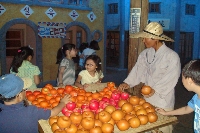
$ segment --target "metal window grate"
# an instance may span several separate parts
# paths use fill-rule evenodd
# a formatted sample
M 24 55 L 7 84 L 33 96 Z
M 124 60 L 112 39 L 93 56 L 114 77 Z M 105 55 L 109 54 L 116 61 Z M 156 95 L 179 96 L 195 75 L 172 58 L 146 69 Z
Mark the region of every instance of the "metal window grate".
M 185 7 L 185 14 L 188 15 L 195 15 L 195 5 L 190 4 L 186 4 Z
M 108 13 L 111 14 L 118 14 L 118 3 L 113 3 L 108 5 L 109 8 Z
M 149 13 L 159 13 L 160 14 L 161 13 L 160 4 L 161 3 L 157 3 L 151 2 L 153 3 L 149 3 Z

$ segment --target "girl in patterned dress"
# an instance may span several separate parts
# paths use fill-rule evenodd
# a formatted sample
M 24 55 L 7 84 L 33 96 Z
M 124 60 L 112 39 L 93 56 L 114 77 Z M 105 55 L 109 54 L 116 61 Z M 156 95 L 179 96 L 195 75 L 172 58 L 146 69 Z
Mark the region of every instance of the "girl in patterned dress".
M 60 64 L 59 67 L 57 81 L 57 86 L 60 87 L 68 85 L 74 85 L 75 79 L 75 66 L 74 62 L 72 58 L 75 57 L 76 57 L 77 52 L 74 44 L 66 43 L 68 44 L 64 44 L 60 50 L 60 52 L 58 52 L 58 54 L 66 56 L 62 59 L 63 60 L 59 59 L 63 57 L 61 56 L 56 56 L 60 58 L 57 58 L 57 60 L 61 60 Z
M 32 85 L 28 88 L 31 90 L 33 90 L 37 88 L 37 86 L 40 82 L 40 76 L 39 76 L 41 72 L 40 71 L 38 67 L 38 66 L 32 64 L 31 61 L 34 55 L 33 49 L 28 46 L 25 46 L 18 49 L 16 57 L 15 55 L 11 64 L 11 66 L 10 73 L 15 74 L 22 78 L 30 78 L 32 81 Z

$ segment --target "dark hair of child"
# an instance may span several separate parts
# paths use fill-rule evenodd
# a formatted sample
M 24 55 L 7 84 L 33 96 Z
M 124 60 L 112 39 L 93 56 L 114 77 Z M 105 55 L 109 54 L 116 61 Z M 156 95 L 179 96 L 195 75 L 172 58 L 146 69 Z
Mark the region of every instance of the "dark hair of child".
M 79 50 L 81 54 L 85 48 L 86 49 L 88 47 L 88 43 L 86 42 L 87 43 L 83 43 L 79 46 Z
M 195 84 L 199 85 L 200 87 L 200 61 L 199 59 L 197 60 L 193 60 L 186 64 L 183 69 L 182 72 L 183 76 L 186 78 L 191 78 Z
M 3 97 L 0 93 L 0 100 L 2 101 L 9 102 L 13 100 L 17 97 L 17 95 L 13 97 L 9 98 L 7 98 Z M 23 102 L 25 107 L 29 106 L 28 105 L 28 103 L 24 100 Z M 0 113 L 2 111 L 1 107 L 0 109 Z
M 18 49 L 16 57 L 15 55 L 11 64 L 12 71 L 16 73 L 18 73 L 18 69 L 22 64 L 23 60 L 27 60 L 28 57 L 31 56 L 33 57 L 34 55 L 33 49 L 28 46 L 23 46 L 25 47 L 20 47 L 22 48 Z
M 86 58 L 85 62 L 86 64 L 86 61 L 90 59 L 93 60 L 97 67 L 97 69 L 96 69 L 98 73 L 101 71 L 101 60 L 99 56 L 95 55 L 90 55 Z
M 96 50 L 100 50 L 99 46 L 97 41 L 94 40 L 90 42 L 89 48 Z
M 71 51 L 72 49 L 76 49 L 75 44 L 68 43 L 64 44 L 61 48 L 58 49 L 57 54 L 57 60 L 56 64 L 60 64 L 60 63 L 65 56 L 66 58 L 66 52 L 67 50 Z

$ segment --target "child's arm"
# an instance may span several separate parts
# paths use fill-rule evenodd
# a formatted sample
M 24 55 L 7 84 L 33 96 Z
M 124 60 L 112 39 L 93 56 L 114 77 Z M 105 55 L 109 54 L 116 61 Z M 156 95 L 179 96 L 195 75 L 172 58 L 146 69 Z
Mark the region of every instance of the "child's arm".
M 37 86 L 40 82 L 40 78 L 39 75 L 34 75 L 34 82 Z
M 60 113 L 62 109 L 70 100 L 70 95 L 66 95 L 65 97 L 61 99 L 60 104 L 59 102 L 58 106 L 54 107 L 51 111 L 51 116 L 55 116 L 59 113 Z
M 101 83 L 103 78 L 101 78 L 95 83 Z
M 80 83 L 82 78 L 82 76 L 78 75 L 78 76 L 75 82 L 75 86 L 79 87 L 80 88 L 84 88 L 84 86 Z
M 156 108 L 156 111 L 161 114 L 164 115 L 181 115 L 188 114 L 194 111 L 191 107 L 187 106 L 183 107 L 182 107 L 178 109 L 170 111 L 165 111 L 165 110 L 160 108 Z
M 63 75 L 65 68 L 66 67 L 60 67 L 58 77 L 58 86 L 61 87 L 63 86 Z

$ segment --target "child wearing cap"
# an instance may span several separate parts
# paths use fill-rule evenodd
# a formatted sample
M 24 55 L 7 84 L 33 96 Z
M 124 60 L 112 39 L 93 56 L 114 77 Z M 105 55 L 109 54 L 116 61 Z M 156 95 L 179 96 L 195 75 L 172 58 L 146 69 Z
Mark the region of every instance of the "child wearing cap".
M 196 93 L 193 97 L 188 103 L 188 105 L 175 110 L 170 111 L 166 111 L 160 108 L 156 108 L 156 111 L 161 114 L 164 115 L 181 115 L 188 114 L 194 111 L 195 112 L 194 123 L 194 131 L 195 133 L 199 133 L 200 131 L 200 60 L 193 60 L 186 64 L 182 71 L 182 82 L 185 88 L 189 91 L 195 92 Z
M 43 119 L 48 119 L 49 117 L 57 115 L 62 109 L 70 100 L 70 96 L 66 96 L 60 101 L 59 105 L 55 107 L 51 110 L 46 109 L 38 108 L 35 106 L 31 105 L 27 106 L 24 104 L 25 96 L 25 89 L 31 85 L 31 84 L 27 83 L 23 83 L 25 82 L 19 77 L 13 74 L 8 74 L 0 77 L 0 100 L 4 101 L 4 105 L 0 103 L 0 132 L 5 133 L 38 133 L 38 120 Z

